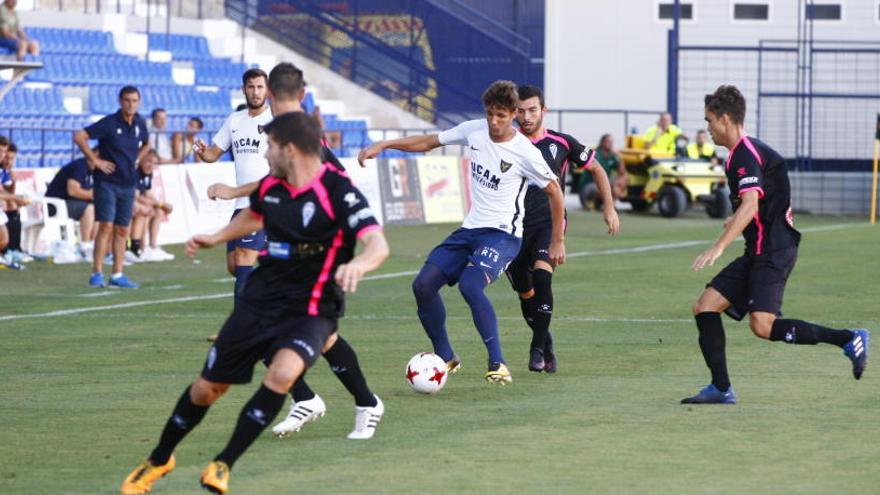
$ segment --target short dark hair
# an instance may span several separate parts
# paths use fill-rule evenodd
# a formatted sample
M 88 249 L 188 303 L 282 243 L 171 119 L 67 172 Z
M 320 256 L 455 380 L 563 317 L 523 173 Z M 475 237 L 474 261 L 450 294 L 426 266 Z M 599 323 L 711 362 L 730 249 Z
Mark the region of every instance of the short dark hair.
M 544 95 L 543 91 L 539 87 L 532 85 L 521 85 L 518 89 L 518 97 L 520 101 L 523 101 L 533 97 L 538 97 L 541 107 L 545 107 L 545 102 Z
M 242 84 L 246 85 L 249 80 L 256 78 L 263 77 L 268 83 L 268 76 L 264 70 L 257 68 L 252 68 L 247 70 L 243 73 L 242 80 Z
M 10 141 L 8 145 L 7 152 L 10 153 L 17 153 L 18 151 L 17 145 L 13 142 Z
M 268 85 L 273 97 L 284 100 L 288 100 L 297 98 L 306 85 L 304 80 L 303 71 L 290 62 L 282 62 L 274 67 L 270 72 L 268 78 Z
M 508 80 L 498 80 L 493 83 L 486 89 L 482 95 L 482 101 L 484 108 L 488 109 L 495 107 L 499 107 L 515 111 L 519 100 L 516 83 Z
M 707 131 L 704 129 L 699 129 L 696 134 L 698 135 L 701 134 L 707 134 Z
M 265 132 L 275 141 L 282 146 L 292 144 L 303 153 L 320 156 L 322 147 L 320 127 L 315 119 L 303 112 L 290 112 L 277 116 L 268 124 L 264 128 Z
M 191 122 L 194 122 L 198 124 L 200 130 L 204 128 L 204 123 L 201 118 L 197 117 L 192 117 L 188 120 Z
M 167 111 L 163 108 L 159 107 L 155 108 L 151 111 L 151 118 L 155 119 L 157 114 L 161 112 L 162 113 L 166 113 L 167 115 Z
M 0 146 L 8 146 L 10 143 L 9 139 L 6 137 L 2 135 L 0 135 Z
M 746 112 L 746 102 L 744 97 L 740 91 L 733 85 L 723 85 L 718 87 L 714 93 L 705 96 L 705 109 L 711 112 L 716 116 L 728 115 L 734 124 L 743 124 Z
M 140 97 L 140 92 L 137 87 L 130 85 L 126 85 L 120 89 L 118 97 L 120 99 L 127 94 L 135 93 L 136 94 Z

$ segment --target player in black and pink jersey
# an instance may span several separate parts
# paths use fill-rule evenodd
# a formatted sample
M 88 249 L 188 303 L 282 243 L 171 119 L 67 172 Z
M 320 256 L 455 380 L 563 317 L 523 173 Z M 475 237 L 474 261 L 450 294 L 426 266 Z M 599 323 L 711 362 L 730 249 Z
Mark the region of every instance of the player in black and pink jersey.
M 555 266 L 548 254 L 552 231 L 551 213 L 547 196 L 538 186 L 529 184 L 524 201 L 523 242 L 519 254 L 508 267 L 506 272 L 513 289 L 519 294 L 522 315 L 533 332 L 530 348 L 528 369 L 532 371 L 554 373 L 558 367 L 553 344 L 553 337 L 549 330 L 553 309 L 552 277 Z M 541 152 L 544 159 L 556 176 L 563 189 L 570 162 L 575 166 L 591 171 L 603 200 L 603 213 L 609 234 L 616 235 L 619 230 L 619 218 L 614 208 L 610 184 L 606 173 L 594 158 L 595 151 L 587 148 L 572 136 L 544 128 L 543 119 L 547 110 L 542 90 L 536 86 L 525 85 L 518 88 L 519 103 L 516 117 L 521 131 Z
M 826 343 L 841 347 L 852 363 L 854 379 L 860 379 L 867 362 L 870 333 L 867 329 L 837 330 L 804 321 L 780 317 L 785 284 L 796 262 L 801 235 L 793 226 L 790 185 L 784 160 L 777 152 L 759 140 L 748 136 L 743 129 L 746 106 L 745 98 L 736 87 L 723 85 L 705 99 L 705 118 L 715 144 L 727 147 L 730 151 L 726 166 L 726 174 L 735 215 L 725 221 L 723 233 L 713 245 L 697 257 L 693 264 L 694 271 L 713 265 L 728 245 L 742 235 L 745 239 L 745 253 L 727 266 L 711 280 L 693 308 L 699 335 L 699 344 L 713 381 L 694 396 L 683 399 L 681 403 L 736 403 L 736 396 L 730 383 L 726 366 L 725 339 L 720 313 L 724 312 L 739 321 L 748 313 L 751 331 L 760 338 L 794 344 L 811 345 Z
M 229 442 L 201 474 L 201 485 L 213 493 L 227 493 L 230 469 L 280 411 L 290 388 L 332 344 L 344 306 L 345 292 L 354 292 L 362 275 L 379 267 L 389 254 L 388 245 L 366 199 L 348 178 L 320 159 L 320 128 L 312 118 L 301 112 L 277 116 L 267 127 L 270 174 L 262 179 L 250 199 L 250 206 L 216 234 L 195 236 L 187 242 L 187 254 L 194 255 L 199 249 L 219 245 L 253 231 L 265 228 L 268 249 L 259 256 L 259 265 L 249 278 L 240 300 L 224 324 L 208 354 L 200 376 L 182 393 L 152 453 L 122 482 L 122 495 L 147 493 L 158 479 L 175 468 L 174 449 L 201 421 L 211 406 L 234 384 L 250 383 L 256 362 L 263 360 L 269 365 L 261 386 L 243 407 Z M 370 438 L 385 409 L 381 401 L 373 395 L 375 406 L 357 408 L 355 428 L 348 438 Z M 364 244 L 362 252 L 355 257 L 355 245 L 359 239 Z

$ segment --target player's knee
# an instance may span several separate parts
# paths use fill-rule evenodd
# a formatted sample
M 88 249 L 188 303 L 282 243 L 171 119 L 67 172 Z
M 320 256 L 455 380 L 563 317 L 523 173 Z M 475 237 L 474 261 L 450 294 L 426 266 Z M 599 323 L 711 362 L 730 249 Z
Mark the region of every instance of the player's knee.
M 417 277 L 412 284 L 412 289 L 413 293 L 417 300 L 425 299 L 431 296 L 433 292 L 431 285 L 422 277 Z
M 533 298 L 535 296 L 535 292 L 534 288 L 524 292 L 518 292 L 520 299 L 525 300 Z
M 193 403 L 197 405 L 204 406 L 211 405 L 223 395 L 228 389 L 230 384 L 212 382 L 200 377 L 191 387 L 190 392 L 190 397 Z
M 336 343 L 338 339 L 338 334 L 334 332 L 329 336 L 324 345 L 322 349 L 322 354 L 324 354 L 330 350 Z
M 290 349 L 285 348 L 276 352 L 265 376 L 263 383 L 272 390 L 278 393 L 287 393 L 292 387 L 296 380 L 305 370 L 305 362 L 301 356 L 296 352 Z
M 775 319 L 772 315 L 751 313 L 750 315 L 749 322 L 751 331 L 758 337 L 764 339 L 769 339 L 772 330 L 773 320 Z

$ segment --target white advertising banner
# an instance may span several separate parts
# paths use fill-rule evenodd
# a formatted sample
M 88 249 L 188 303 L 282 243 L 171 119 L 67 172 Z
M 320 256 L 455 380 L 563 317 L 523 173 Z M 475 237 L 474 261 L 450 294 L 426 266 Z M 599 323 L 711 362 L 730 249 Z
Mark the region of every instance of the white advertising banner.
M 340 160 L 346 170 L 347 173 L 356 187 L 364 194 L 376 218 L 380 224 L 384 224 L 381 190 L 376 160 L 368 160 L 365 167 L 361 167 L 355 158 L 344 158 Z

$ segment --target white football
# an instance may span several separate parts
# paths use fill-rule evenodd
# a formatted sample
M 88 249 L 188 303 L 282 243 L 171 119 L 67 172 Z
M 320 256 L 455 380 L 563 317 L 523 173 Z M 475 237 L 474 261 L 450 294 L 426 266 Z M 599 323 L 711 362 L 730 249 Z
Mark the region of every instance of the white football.
M 427 352 L 422 352 L 412 357 L 406 366 L 405 377 L 411 388 L 417 392 L 427 394 L 434 394 L 440 391 L 446 383 L 447 377 L 447 371 L 446 362 L 441 358 L 435 354 Z

